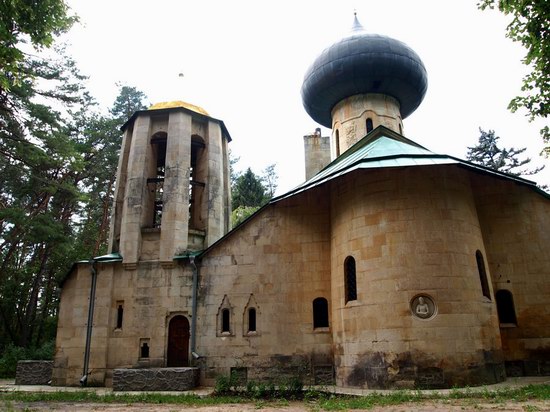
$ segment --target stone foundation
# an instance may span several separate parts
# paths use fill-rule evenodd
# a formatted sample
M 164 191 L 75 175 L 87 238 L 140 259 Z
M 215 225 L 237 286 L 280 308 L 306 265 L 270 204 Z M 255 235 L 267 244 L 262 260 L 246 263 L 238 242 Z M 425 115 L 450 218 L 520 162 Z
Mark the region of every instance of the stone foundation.
M 192 389 L 199 385 L 200 372 L 199 368 L 194 368 L 182 367 L 180 368 L 162 368 L 140 369 L 115 369 L 113 373 L 113 390 L 118 391 L 184 391 Z
M 15 385 L 49 385 L 52 378 L 53 361 L 37 360 L 22 360 L 17 362 Z

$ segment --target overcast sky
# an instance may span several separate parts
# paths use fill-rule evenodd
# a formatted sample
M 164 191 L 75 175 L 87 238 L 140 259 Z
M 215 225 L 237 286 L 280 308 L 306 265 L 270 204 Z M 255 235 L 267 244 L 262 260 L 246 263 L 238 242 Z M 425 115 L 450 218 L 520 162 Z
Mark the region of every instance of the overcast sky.
M 406 43 L 415 50 L 425 64 L 428 74 L 428 90 L 423 103 L 404 123 L 404 135 L 435 152 L 464 158 L 468 147 L 477 143 L 479 128 L 495 130 L 504 146 L 527 147 L 534 164 L 550 163 L 537 155 L 543 146 L 538 131 L 543 125 L 542 121 L 530 123 L 522 113 L 511 114 L 507 109 L 508 100 L 518 94 L 526 68 L 521 62 L 526 50 L 505 37 L 507 18 L 498 12 L 477 10 L 476 0 L 418 0 L 348 1 L 302 0 L 290 2 L 273 1 L 213 0 L 190 1 L 178 0 L 67 0 L 68 5 L 81 19 L 66 37 L 71 44 L 70 51 L 83 73 L 89 76 L 88 85 L 91 92 L 106 110 L 118 94 L 117 82 L 136 87 L 147 95 L 149 103 L 174 100 L 182 100 L 202 106 L 212 116 L 224 121 L 233 139 L 230 145 L 233 155 L 241 157 L 237 168 L 243 169 L 249 166 L 257 173 L 274 162 L 279 175 L 279 195 L 304 181 L 303 136 L 312 133 L 318 126 L 303 109 L 300 92 L 305 71 L 322 50 L 345 35 L 351 29 L 354 9 L 366 31 L 390 36 Z M 550 184 L 550 166 L 538 175 L 529 178 L 540 183 Z M 323 135 L 331 133 L 323 128 Z

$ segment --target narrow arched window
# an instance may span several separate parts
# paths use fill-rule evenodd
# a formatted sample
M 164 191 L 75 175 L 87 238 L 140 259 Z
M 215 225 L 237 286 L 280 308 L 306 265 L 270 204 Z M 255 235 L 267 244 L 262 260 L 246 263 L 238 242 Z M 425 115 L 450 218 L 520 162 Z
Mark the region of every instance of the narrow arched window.
M 229 309 L 223 309 L 222 312 L 222 328 L 221 332 L 230 332 L 230 313 Z
M 320 297 L 313 300 L 313 327 L 316 328 L 329 327 L 329 323 L 328 304 L 327 299 Z
M 340 154 L 340 143 L 339 130 L 337 129 L 335 133 L 336 152 L 336 154 L 337 158 Z
M 483 255 L 480 250 L 476 250 L 476 258 L 482 292 L 483 296 L 488 297 L 486 298 L 491 299 L 489 286 L 487 277 Z
M 256 309 L 254 308 L 249 308 L 248 311 L 248 332 L 256 332 Z
M 399 132 L 402 136 L 403 132 L 401 123 L 399 123 L 399 124 Z
M 352 256 L 348 256 L 345 260 L 344 265 L 344 270 L 345 292 L 345 302 L 357 300 L 356 272 L 356 267 L 355 260 Z
M 123 324 L 123 314 L 124 310 L 123 306 L 123 302 L 117 302 L 117 308 L 116 327 L 117 329 L 121 329 Z
M 512 293 L 508 290 L 503 289 L 497 291 L 495 295 L 496 299 L 497 308 L 498 316 L 500 324 L 510 324 L 517 325 L 517 321 L 513 297 Z
M 367 118 L 366 121 L 366 127 L 367 133 L 368 133 L 373 130 L 373 122 L 371 118 Z

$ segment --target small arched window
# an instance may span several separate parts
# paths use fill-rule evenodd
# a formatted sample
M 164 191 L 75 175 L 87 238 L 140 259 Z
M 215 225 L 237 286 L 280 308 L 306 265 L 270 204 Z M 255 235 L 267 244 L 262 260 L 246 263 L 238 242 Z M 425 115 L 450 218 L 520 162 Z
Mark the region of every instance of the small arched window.
M 490 292 L 487 275 L 483 255 L 480 250 L 476 250 L 476 258 L 482 292 L 483 296 L 488 297 L 486 298 L 491 299 Z
M 335 133 L 336 152 L 336 154 L 337 158 L 340 154 L 340 143 L 339 130 L 337 129 Z
M 254 308 L 249 308 L 248 311 L 248 332 L 256 332 L 256 309 Z
M 517 325 L 517 321 L 514 303 L 512 293 L 508 290 L 502 289 L 497 291 L 495 295 L 496 299 L 497 308 L 498 316 L 500 324 L 510 324 Z
M 399 132 L 402 136 L 403 133 L 402 126 L 400 122 L 398 126 L 399 126 Z
M 221 332 L 230 332 L 230 312 L 228 308 L 222 310 L 222 325 Z
M 313 328 L 325 328 L 329 327 L 329 323 L 328 304 L 327 299 L 320 297 L 313 300 Z
M 355 260 L 352 256 L 348 256 L 344 262 L 344 270 L 345 292 L 345 302 L 357 300 L 356 272 L 356 267 Z
M 366 129 L 367 133 L 368 133 L 373 130 L 373 122 L 371 118 L 367 118 L 366 121 Z

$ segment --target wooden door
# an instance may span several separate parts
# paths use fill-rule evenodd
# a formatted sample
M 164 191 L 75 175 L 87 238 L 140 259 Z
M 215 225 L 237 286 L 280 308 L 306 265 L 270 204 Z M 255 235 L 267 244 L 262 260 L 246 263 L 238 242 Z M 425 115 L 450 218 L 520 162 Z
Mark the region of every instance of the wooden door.
M 188 366 L 189 362 L 189 338 L 190 334 L 189 329 L 189 323 L 186 317 L 179 315 L 172 318 L 169 323 L 168 341 L 167 360 L 167 367 L 177 367 Z

